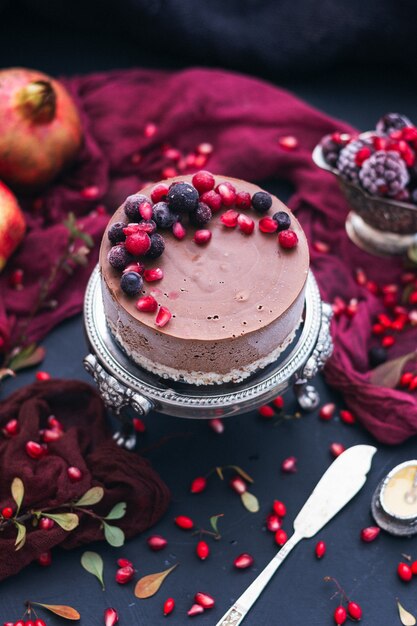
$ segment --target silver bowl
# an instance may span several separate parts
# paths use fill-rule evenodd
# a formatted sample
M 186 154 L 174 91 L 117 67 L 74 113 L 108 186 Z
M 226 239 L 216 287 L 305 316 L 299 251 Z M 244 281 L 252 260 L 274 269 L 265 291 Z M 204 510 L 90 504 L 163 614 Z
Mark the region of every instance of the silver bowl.
M 417 206 L 412 204 L 387 198 L 382 198 L 370 195 L 359 186 L 344 180 L 337 169 L 331 166 L 325 161 L 321 145 L 317 145 L 312 154 L 312 159 L 318 167 L 335 175 L 342 191 L 352 209 L 349 213 L 346 220 L 346 230 L 349 237 L 357 246 L 373 254 L 385 256 L 404 254 L 410 246 L 417 243 Z M 360 138 L 368 138 L 370 133 L 361 133 Z

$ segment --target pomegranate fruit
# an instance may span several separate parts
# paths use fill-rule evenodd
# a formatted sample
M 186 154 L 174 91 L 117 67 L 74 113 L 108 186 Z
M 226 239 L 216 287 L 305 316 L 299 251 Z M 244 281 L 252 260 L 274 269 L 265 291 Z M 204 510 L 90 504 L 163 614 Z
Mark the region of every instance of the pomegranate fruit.
M 12 192 L 4 184 L 0 182 L 0 271 L 3 269 L 8 259 L 24 237 L 26 226 L 25 220 L 16 198 Z
M 71 97 L 61 83 L 38 71 L 24 68 L 11 68 L 0 71 L 0 178 L 15 189 L 32 190 L 46 185 L 58 175 L 75 157 L 81 145 L 82 139 L 82 130 L 80 118 L 76 107 Z

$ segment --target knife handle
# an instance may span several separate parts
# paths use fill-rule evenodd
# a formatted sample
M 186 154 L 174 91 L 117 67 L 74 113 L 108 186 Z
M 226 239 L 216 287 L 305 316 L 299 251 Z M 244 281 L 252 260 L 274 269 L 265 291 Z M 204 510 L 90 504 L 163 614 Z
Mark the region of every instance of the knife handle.
M 229 610 L 224 615 L 215 626 L 238 626 L 243 620 L 266 586 L 278 568 L 293 548 L 303 537 L 294 532 L 293 534 L 257 577 Z

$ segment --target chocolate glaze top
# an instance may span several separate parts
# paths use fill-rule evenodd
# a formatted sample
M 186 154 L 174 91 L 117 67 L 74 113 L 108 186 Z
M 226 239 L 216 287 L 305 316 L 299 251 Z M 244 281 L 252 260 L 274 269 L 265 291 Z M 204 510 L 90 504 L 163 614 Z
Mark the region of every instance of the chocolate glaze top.
M 146 268 L 161 267 L 165 276 L 160 282 L 144 283 L 143 292 L 154 296 L 160 305 L 167 306 L 174 316 L 164 328 L 157 328 L 154 323 L 156 314 L 138 311 L 135 306 L 138 297 L 128 298 L 120 288 L 121 273 L 113 269 L 107 261 L 107 255 L 111 246 L 107 234 L 108 228 L 116 221 L 128 221 L 121 206 L 111 219 L 104 235 L 100 251 L 100 265 L 103 276 L 112 295 L 120 305 L 135 319 L 158 332 L 185 339 L 207 341 L 228 339 L 258 331 L 276 320 L 288 310 L 303 290 L 306 281 L 309 265 L 308 245 L 303 231 L 298 221 L 289 209 L 274 196 L 272 206 L 266 215 L 271 215 L 280 210 L 286 211 L 291 217 L 291 228 L 297 233 L 299 241 L 297 247 L 286 251 L 277 243 L 277 233 L 266 234 L 259 231 L 258 222 L 261 216 L 251 209 L 243 212 L 255 220 L 255 229 L 251 235 L 244 234 L 238 227 L 234 229 L 223 226 L 219 219 L 226 209 L 218 211 L 204 228 L 212 230 L 212 239 L 205 245 L 201 246 L 192 241 L 196 227 L 185 224 L 187 235 L 183 240 L 177 240 L 168 229 L 158 229 L 165 239 L 166 245 L 164 254 L 156 260 L 145 260 Z M 215 175 L 216 185 L 227 180 L 233 183 L 238 191 L 247 191 L 252 195 L 261 189 L 257 186 L 241 180 Z M 178 180 L 191 182 L 192 176 L 185 175 L 163 181 L 169 184 Z M 156 182 L 139 191 L 150 198 L 150 193 Z

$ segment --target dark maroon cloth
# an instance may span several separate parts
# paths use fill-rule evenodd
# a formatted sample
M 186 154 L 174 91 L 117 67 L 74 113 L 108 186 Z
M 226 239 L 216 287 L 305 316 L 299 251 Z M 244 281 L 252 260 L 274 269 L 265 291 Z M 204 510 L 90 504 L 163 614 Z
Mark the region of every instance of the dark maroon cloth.
M 87 508 L 102 516 L 107 515 L 117 502 L 127 502 L 127 510 L 124 519 L 108 522 L 123 529 L 128 539 L 156 523 L 167 509 L 170 495 L 168 489 L 146 460 L 121 448 L 114 443 L 106 427 L 104 406 L 97 392 L 83 382 L 55 380 L 32 384 L 16 392 L 0 405 L 0 429 L 11 419 L 18 419 L 20 432 L 9 439 L 0 434 L 0 510 L 7 506 L 16 508 L 9 489 L 14 478 L 19 477 L 24 482 L 25 494 L 21 510 L 22 514 L 33 508 L 56 507 L 79 498 L 92 486 L 104 487 L 104 499 L 98 504 Z M 71 548 L 104 538 L 98 521 L 81 513 L 79 527 L 68 533 L 56 525 L 50 531 L 28 527 L 27 542 L 21 550 L 15 552 L 16 529 L 12 526 L 1 533 L 0 580 L 17 572 L 40 555 L 58 545 L 65 548 Z M 65 431 L 60 439 L 48 445 L 48 455 L 35 461 L 26 454 L 25 445 L 28 440 L 40 441 L 39 430 L 47 427 L 47 417 L 52 414 L 63 423 Z M 82 471 L 82 479 L 77 482 L 70 482 L 66 469 L 74 465 Z
M 333 177 L 315 167 L 311 159 L 311 151 L 323 135 L 334 130 L 350 130 L 346 124 L 330 118 L 286 92 L 261 81 L 227 72 L 191 69 L 175 73 L 139 70 L 119 71 L 76 78 L 65 81 L 82 112 L 86 137 L 85 147 L 75 167 L 43 195 L 43 206 L 30 216 L 31 228 L 25 242 L 0 280 L 4 296 L 0 305 L 0 332 L 5 339 L 16 333 L 15 320 L 27 313 L 36 291 L 36 281 L 53 262 L 62 246 L 63 227 L 59 224 L 67 211 L 73 210 L 97 242 L 107 220 L 93 211 L 97 205 L 104 203 L 112 213 L 126 195 L 137 190 L 144 181 L 160 179 L 163 167 L 170 165 L 160 148 L 162 144 L 170 144 L 188 155 L 201 141 L 214 144 L 214 152 L 206 167 L 212 171 L 251 180 L 260 180 L 270 177 L 286 179 L 296 187 L 289 204 L 300 219 L 310 242 L 323 241 L 330 244 L 331 252 L 325 255 L 311 249 L 312 265 L 324 298 L 331 301 L 337 294 L 346 299 L 359 297 L 359 314 L 351 320 L 343 318 L 334 323 L 335 353 L 327 369 L 328 381 L 344 392 L 347 403 L 363 423 L 381 442 L 396 443 L 417 432 L 417 398 L 403 392 L 374 388 L 369 383 L 368 349 L 370 345 L 371 315 L 379 310 L 376 299 L 355 282 L 353 276 L 355 267 L 365 267 L 369 278 L 381 284 L 398 280 L 401 269 L 401 261 L 373 257 L 355 247 L 347 238 L 344 227 L 348 207 Z M 30 336 L 39 340 L 58 322 L 81 309 L 83 292 L 88 275 L 96 260 L 97 249 L 91 257 L 89 267 L 77 272 L 73 277 L 62 276 L 57 282 L 54 294 L 58 307 L 36 316 Z M 27 287 L 19 293 L 7 287 L 8 274 L 14 267 L 24 267 Z M 394 356 L 408 351 L 412 341 L 416 346 L 417 328 L 401 335 L 391 352 Z M 298 149 L 289 152 L 279 147 L 278 138 L 285 135 L 295 135 L 299 141 Z M 98 198 L 85 200 L 81 191 L 90 186 L 97 186 Z M 157 124 L 157 132 L 151 137 L 145 137 L 144 128 L 149 121 Z

